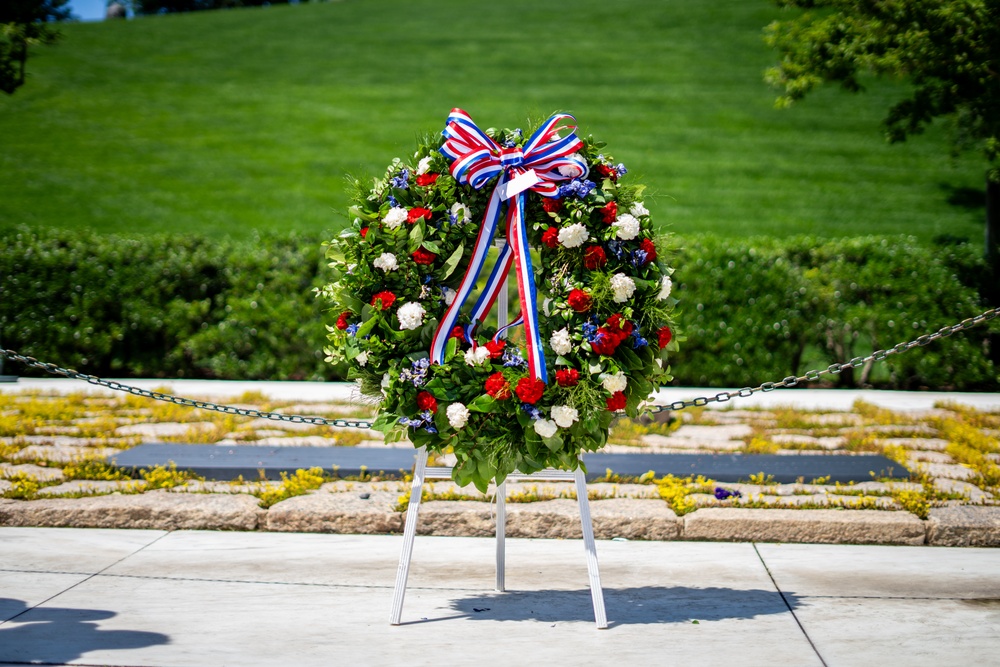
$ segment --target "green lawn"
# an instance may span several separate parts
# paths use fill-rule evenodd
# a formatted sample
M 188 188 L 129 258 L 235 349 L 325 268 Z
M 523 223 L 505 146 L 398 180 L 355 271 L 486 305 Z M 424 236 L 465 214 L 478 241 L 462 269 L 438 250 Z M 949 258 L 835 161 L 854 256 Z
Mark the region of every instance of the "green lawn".
M 885 109 L 902 90 L 881 85 L 858 97 L 829 88 L 789 112 L 772 109 L 774 94 L 762 81 L 762 71 L 774 57 L 761 42 L 761 28 L 781 13 L 764 0 L 711 0 L 470 3 L 462 0 L 337 2 L 152 17 L 127 22 L 67 25 L 63 43 L 33 51 L 27 85 L 0 103 L 0 227 L 21 224 L 87 227 L 130 234 L 167 230 L 243 236 L 255 229 L 330 232 L 346 220 L 345 174 L 376 175 L 394 157 L 408 154 L 417 133 L 440 130 L 451 106 L 464 106 L 481 125 L 516 126 L 559 109 L 575 113 L 584 131 L 608 141 L 609 151 L 658 197 L 647 200 L 655 216 L 678 232 L 708 231 L 728 235 L 811 233 L 826 236 L 911 233 L 926 241 L 944 232 L 981 241 L 983 208 L 964 194 L 981 188 L 983 165 L 972 158 L 950 162 L 942 130 L 900 146 L 886 146 L 877 127 Z

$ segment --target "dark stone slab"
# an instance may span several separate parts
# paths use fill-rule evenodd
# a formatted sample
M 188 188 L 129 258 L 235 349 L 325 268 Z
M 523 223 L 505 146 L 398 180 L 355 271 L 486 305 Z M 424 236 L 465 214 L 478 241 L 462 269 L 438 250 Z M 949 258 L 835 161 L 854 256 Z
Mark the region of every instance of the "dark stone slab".
M 831 481 L 840 483 L 872 481 L 872 472 L 879 477 L 907 478 L 910 472 L 899 464 L 883 456 L 869 455 L 806 454 L 796 455 L 698 454 L 598 454 L 586 454 L 584 459 L 588 472 L 588 478 L 603 477 L 607 468 L 622 476 L 639 476 L 653 469 L 658 477 L 669 473 L 681 477 L 701 475 L 720 482 L 746 481 L 752 474 L 772 475 L 775 481 L 781 483 L 794 483 L 801 477 L 807 482 L 817 478 L 829 476 Z
M 399 477 L 413 469 L 416 451 L 404 448 L 388 448 L 233 445 L 201 445 L 149 443 L 109 456 L 121 467 L 134 469 L 175 463 L 179 469 L 192 471 L 208 479 L 231 480 L 241 475 L 246 479 L 257 479 L 261 470 L 267 479 L 279 479 L 281 472 L 291 473 L 300 468 L 320 467 L 344 477 L 368 474 L 384 477 Z M 604 478 L 607 468 L 619 475 L 637 477 L 651 470 L 658 476 L 672 474 L 677 476 L 700 475 L 722 482 L 746 481 L 751 474 L 773 475 L 775 481 L 782 483 L 794 482 L 801 477 L 807 482 L 819 477 L 829 476 L 832 482 L 871 481 L 871 471 L 880 476 L 908 477 L 909 471 L 885 457 L 865 455 L 753 455 L 731 454 L 702 455 L 698 454 L 598 454 L 586 454 L 584 460 L 590 480 Z

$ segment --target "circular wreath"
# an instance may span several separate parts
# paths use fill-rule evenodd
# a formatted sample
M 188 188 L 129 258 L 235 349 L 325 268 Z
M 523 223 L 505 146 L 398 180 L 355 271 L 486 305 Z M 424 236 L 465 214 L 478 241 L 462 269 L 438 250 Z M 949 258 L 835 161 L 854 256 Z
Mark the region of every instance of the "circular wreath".
M 446 136 L 423 141 L 411 160 L 395 159 L 370 190 L 357 181 L 351 225 L 326 246 L 335 280 L 321 291 L 336 315 L 325 351 L 329 363 L 349 362 L 349 378 L 358 380 L 361 392 L 378 400 L 378 416 L 372 425 L 393 441 L 406 437 L 433 452 L 453 451 L 458 460 L 452 476 L 461 486 L 472 482 L 482 490 L 516 470 L 526 474 L 548 467 L 576 469 L 582 451 L 596 451 L 604 445 L 615 414 L 636 415 L 642 403 L 671 376 L 666 356 L 677 348 L 672 333 L 675 300 L 671 295 L 671 269 L 663 262 L 668 239 L 657 236 L 642 198 L 643 186 L 625 184 L 626 167 L 615 162 L 592 137 L 579 138 L 561 169 L 550 169 L 546 197 L 530 189 L 523 194 L 523 228 L 533 256 L 538 313 L 536 341 L 540 341 L 545 363 L 529 370 L 526 334 L 515 328 L 507 339 L 489 324 L 472 322 L 469 313 L 451 308 L 471 264 L 494 186 L 514 175 L 508 171 L 474 183 L 448 148 Z M 528 140 L 520 129 L 485 130 L 494 147 L 487 159 L 499 164 L 503 153 L 518 152 L 532 140 L 543 149 L 575 135 L 575 127 L 552 123 L 570 116 L 554 116 Z M 430 351 L 436 335 L 446 341 L 435 364 Z M 438 332 L 450 309 L 458 317 L 448 331 Z

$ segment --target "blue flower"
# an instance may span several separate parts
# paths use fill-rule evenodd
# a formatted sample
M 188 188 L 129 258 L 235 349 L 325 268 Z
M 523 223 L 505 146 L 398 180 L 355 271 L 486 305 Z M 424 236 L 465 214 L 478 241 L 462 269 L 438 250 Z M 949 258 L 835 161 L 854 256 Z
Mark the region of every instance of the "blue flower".
M 619 163 L 615 168 L 619 175 L 624 175 L 628 173 L 628 171 L 624 165 L 623 163 Z
M 644 265 L 646 261 L 648 254 L 645 250 L 637 249 L 632 253 L 631 262 L 633 266 L 640 267 Z
M 398 201 L 391 195 L 388 196 L 388 201 L 392 207 L 398 207 L 399 205 Z
M 532 420 L 537 420 L 541 418 L 541 412 L 537 408 L 530 404 L 526 403 L 521 403 L 521 409 L 526 413 L 527 413 Z
M 411 363 L 411 369 L 403 369 L 400 373 L 400 381 L 410 381 L 416 387 L 420 387 L 425 384 L 430 363 L 429 358 L 422 358 Z
M 508 347 L 505 350 L 501 359 L 504 367 L 526 367 L 527 363 L 517 350 Z
M 597 185 L 592 181 L 586 180 L 575 179 L 569 183 L 559 186 L 558 196 L 561 198 L 572 196 L 582 199 L 586 197 Z
M 449 213 L 449 220 L 451 225 L 457 224 L 458 220 L 458 217 L 456 212 L 453 211 Z
M 346 330 L 347 334 L 351 336 L 355 336 L 357 332 L 360 327 L 360 325 L 356 323 L 347 326 Z
M 402 168 L 398 174 L 390 180 L 391 187 L 404 190 L 408 188 L 408 183 L 409 173 L 406 168 Z
M 627 253 L 627 252 L 620 241 L 612 239 L 607 242 L 607 248 L 618 260 L 622 260 Z
M 424 411 L 416 418 L 411 418 L 405 417 L 401 418 L 399 423 L 405 426 L 416 428 L 421 428 L 430 433 L 438 433 L 438 430 L 433 425 L 433 414 L 429 411 Z
M 587 342 L 593 342 L 597 336 L 597 332 L 599 321 L 597 318 L 592 316 L 591 319 L 584 323 L 581 328 L 583 336 Z
M 742 494 L 737 490 L 729 490 L 722 487 L 716 487 L 714 491 L 715 497 L 719 500 L 724 500 L 730 497 L 740 498 Z

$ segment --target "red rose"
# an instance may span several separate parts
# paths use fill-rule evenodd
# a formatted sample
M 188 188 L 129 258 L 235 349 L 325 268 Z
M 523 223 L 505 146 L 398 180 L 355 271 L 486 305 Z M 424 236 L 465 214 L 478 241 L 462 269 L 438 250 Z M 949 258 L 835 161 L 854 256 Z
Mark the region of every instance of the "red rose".
M 603 222 L 609 225 L 615 222 L 618 214 L 617 203 L 613 201 L 608 203 L 600 209 L 599 209 L 601 213 Z
M 624 392 L 618 391 L 606 400 L 607 409 L 610 411 L 616 411 L 624 409 L 627 401 Z
M 598 164 L 596 169 L 601 176 L 605 178 L 609 178 L 613 181 L 617 181 L 619 175 L 618 174 L 617 170 L 604 164 Z
M 623 337 L 619 337 L 619 331 L 611 330 L 606 327 L 601 327 L 597 329 L 597 334 L 594 340 L 590 341 L 591 349 L 597 354 L 605 356 L 612 356 L 623 339 Z
M 548 248 L 553 249 L 559 245 L 558 238 L 558 229 L 554 227 L 550 227 L 542 234 L 542 241 Z
M 578 289 L 572 290 L 567 299 L 568 303 L 572 310 L 578 313 L 582 313 L 586 312 L 590 309 L 592 302 L 591 296 L 585 291 Z
M 653 261 L 657 258 L 657 254 L 655 246 L 651 239 L 646 238 L 641 241 L 640 249 L 646 253 L 646 256 L 643 266 Z
M 484 346 L 489 350 L 491 359 L 497 359 L 502 356 L 505 345 L 505 341 L 501 340 L 497 341 L 490 340 Z
M 437 255 L 428 251 L 422 247 L 419 247 L 411 256 L 416 264 L 421 265 L 428 265 L 433 264 L 437 257 Z
M 672 338 L 672 332 L 668 325 L 660 328 L 657 334 L 658 338 L 658 345 L 660 349 L 664 348 L 668 345 Z
M 556 380 L 559 386 L 564 387 L 571 387 L 577 385 L 579 381 L 579 373 L 576 369 L 570 368 L 556 371 Z
M 421 207 L 414 207 L 408 211 L 407 218 L 407 223 L 414 224 L 422 218 L 428 221 L 432 218 L 432 211 Z
M 361 228 L 360 233 L 360 234 L 363 237 L 361 238 L 365 238 L 368 232 L 369 228 L 368 226 Z
M 377 301 L 381 301 L 381 310 L 385 311 L 390 308 L 396 299 L 396 295 L 389 291 L 383 291 L 373 295 L 370 304 L 375 307 Z
M 424 174 L 417 175 L 416 180 L 416 184 L 421 187 L 425 187 L 433 184 L 438 179 L 439 173 L 428 173 Z
M 547 197 L 542 200 L 543 209 L 548 213 L 558 213 L 563 208 L 563 201 L 558 198 L 549 198 Z
M 486 393 L 498 400 L 505 400 L 511 396 L 511 390 L 509 384 L 501 372 L 496 372 L 487 378 L 484 385 Z
M 517 395 L 524 403 L 535 404 L 542 396 L 545 390 L 546 383 L 539 379 L 525 377 L 520 379 L 517 384 L 515 391 Z
M 422 391 L 418 393 L 416 400 L 418 408 L 422 411 L 426 411 L 428 410 L 434 413 L 437 413 L 437 401 L 433 395 L 426 391 Z
M 452 330 L 449 338 L 456 338 L 460 340 L 460 341 L 464 340 L 465 336 L 465 332 L 463 326 L 455 326 Z
M 606 254 L 602 247 L 595 245 L 589 245 L 584 252 L 584 265 L 589 270 L 595 270 L 603 266 L 607 263 L 607 259 Z
M 343 311 L 339 316 L 336 322 L 337 329 L 341 330 L 345 330 L 348 326 L 348 317 L 353 314 L 349 311 Z

